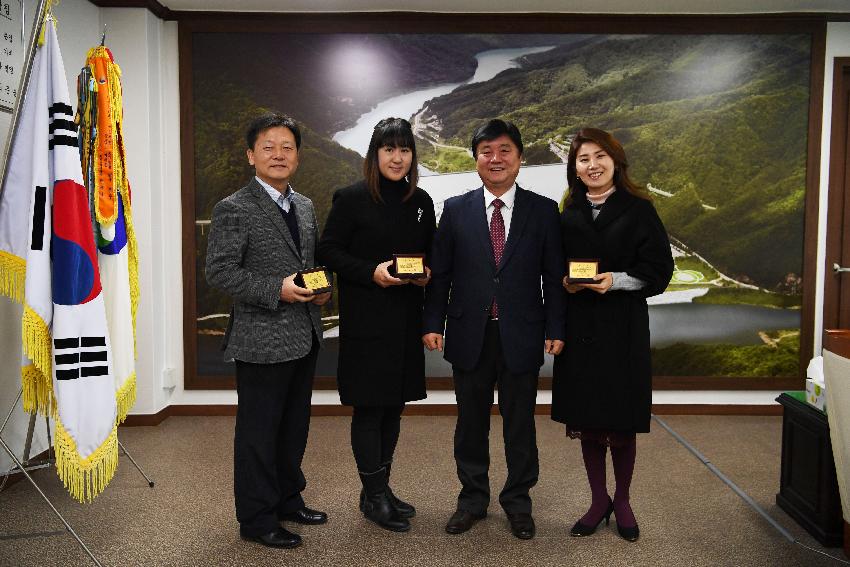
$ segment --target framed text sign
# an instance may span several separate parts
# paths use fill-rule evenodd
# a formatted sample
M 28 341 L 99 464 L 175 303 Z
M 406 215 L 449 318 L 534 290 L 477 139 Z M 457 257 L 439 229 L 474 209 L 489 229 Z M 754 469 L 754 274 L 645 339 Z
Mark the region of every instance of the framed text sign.
M 0 111 L 12 112 L 18 97 L 18 90 L 23 69 L 26 47 L 24 41 L 24 13 L 22 0 L 0 0 Z

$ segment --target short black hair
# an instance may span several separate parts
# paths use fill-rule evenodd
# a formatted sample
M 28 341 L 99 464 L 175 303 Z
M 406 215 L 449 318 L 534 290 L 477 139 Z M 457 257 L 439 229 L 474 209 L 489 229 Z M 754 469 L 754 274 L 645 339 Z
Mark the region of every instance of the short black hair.
M 283 127 L 287 128 L 292 132 L 295 139 L 296 146 L 296 150 L 300 150 L 301 140 L 300 128 L 293 118 L 287 115 L 276 112 L 269 112 L 254 119 L 251 123 L 246 133 L 246 140 L 248 149 L 253 150 L 257 139 L 261 132 L 274 127 Z
M 523 153 L 523 145 L 520 132 L 516 126 L 512 122 L 500 119 L 492 119 L 474 132 L 471 143 L 471 149 L 474 158 L 477 158 L 477 148 L 480 143 L 484 141 L 490 141 L 506 134 L 518 148 L 520 155 Z

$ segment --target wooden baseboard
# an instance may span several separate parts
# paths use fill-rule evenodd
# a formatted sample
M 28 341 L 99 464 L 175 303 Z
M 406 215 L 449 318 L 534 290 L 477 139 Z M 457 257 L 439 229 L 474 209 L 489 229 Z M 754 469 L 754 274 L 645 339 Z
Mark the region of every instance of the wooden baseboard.
M 735 416 L 782 416 L 782 407 L 777 404 L 764 405 L 716 404 L 653 404 L 652 412 L 659 415 L 712 415 Z M 155 414 L 128 416 L 123 426 L 155 426 L 171 416 L 234 416 L 236 412 L 236 405 L 172 405 Z M 404 416 L 457 416 L 457 408 L 455 404 L 412 404 L 405 407 Z M 351 407 L 339 405 L 314 405 L 311 412 L 313 417 L 338 416 L 350 416 L 352 412 Z M 535 409 L 535 415 L 551 415 L 551 404 L 538 404 Z M 491 411 L 492 415 L 498 415 L 498 406 L 494 405 Z
M 131 427 L 138 426 L 155 426 L 159 424 L 172 414 L 171 409 L 174 406 L 169 406 L 154 414 L 146 414 L 128 415 L 122 425 Z
M 781 416 L 783 413 L 783 407 L 777 404 L 762 405 L 728 404 L 652 404 L 652 412 L 658 415 L 713 415 L 736 416 Z

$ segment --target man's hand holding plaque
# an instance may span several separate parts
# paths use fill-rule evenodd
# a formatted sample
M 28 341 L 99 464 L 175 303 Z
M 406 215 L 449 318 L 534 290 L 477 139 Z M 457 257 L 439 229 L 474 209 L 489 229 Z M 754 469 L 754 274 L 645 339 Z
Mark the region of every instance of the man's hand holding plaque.
M 327 293 L 332 290 L 332 282 L 327 269 L 322 266 L 300 271 L 295 275 L 294 283 L 299 286 L 307 289 L 311 291 L 313 295 L 318 295 Z

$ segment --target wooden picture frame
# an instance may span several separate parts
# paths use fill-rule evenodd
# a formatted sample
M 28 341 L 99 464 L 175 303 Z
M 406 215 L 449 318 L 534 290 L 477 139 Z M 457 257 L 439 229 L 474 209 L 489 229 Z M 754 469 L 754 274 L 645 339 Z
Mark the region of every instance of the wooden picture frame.
M 178 21 L 183 229 L 184 333 L 185 389 L 231 389 L 235 387 L 234 379 L 224 376 L 198 374 L 197 368 L 196 263 L 200 252 L 196 244 L 195 191 L 195 167 L 196 149 L 193 135 L 197 118 L 193 111 L 193 42 L 197 34 L 218 33 L 284 33 L 289 30 L 310 34 L 354 34 L 377 33 L 489 34 L 638 34 L 729 35 L 734 34 L 805 35 L 810 38 L 808 117 L 803 227 L 802 306 L 800 312 L 799 366 L 797 376 L 779 377 L 655 376 L 654 389 L 694 390 L 761 390 L 798 389 L 803 386 L 805 368 L 813 353 L 813 343 L 819 171 L 826 29 L 829 14 L 784 14 L 709 16 L 590 15 L 580 14 L 493 14 L 367 13 L 337 14 L 247 14 L 168 11 L 167 18 Z M 451 379 L 445 375 L 428 378 L 429 389 L 451 389 Z M 334 377 L 326 373 L 317 375 L 316 389 L 335 388 Z M 551 387 L 551 379 L 541 378 L 541 388 Z

